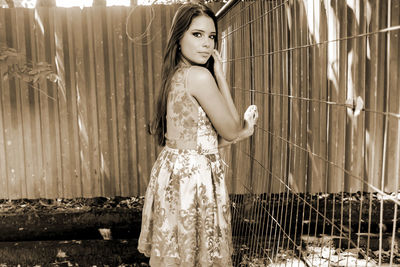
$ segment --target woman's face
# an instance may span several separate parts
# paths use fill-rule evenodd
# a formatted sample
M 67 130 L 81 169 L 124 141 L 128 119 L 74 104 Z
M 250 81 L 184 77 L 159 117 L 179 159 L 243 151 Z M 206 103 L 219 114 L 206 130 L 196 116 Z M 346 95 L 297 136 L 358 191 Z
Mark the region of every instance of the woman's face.
M 213 21 L 210 17 L 202 15 L 194 18 L 188 30 L 184 34 L 182 38 L 179 43 L 180 44 L 181 52 L 183 56 L 183 60 L 191 64 L 197 64 L 201 65 L 205 64 L 210 57 L 213 51 L 215 45 L 216 33 L 216 29 Z

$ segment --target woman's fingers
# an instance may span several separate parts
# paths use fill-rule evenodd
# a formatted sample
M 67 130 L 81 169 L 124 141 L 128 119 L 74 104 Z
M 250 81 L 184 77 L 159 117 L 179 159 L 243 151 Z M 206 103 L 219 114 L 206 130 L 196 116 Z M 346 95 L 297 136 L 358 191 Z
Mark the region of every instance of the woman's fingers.
M 244 115 L 244 119 L 250 124 L 252 125 L 256 124 L 256 123 L 258 119 L 258 110 L 256 105 L 250 105 L 247 109 Z
M 216 58 L 220 61 L 222 61 L 222 58 L 219 52 L 215 49 L 214 48 L 213 53 L 214 58 Z

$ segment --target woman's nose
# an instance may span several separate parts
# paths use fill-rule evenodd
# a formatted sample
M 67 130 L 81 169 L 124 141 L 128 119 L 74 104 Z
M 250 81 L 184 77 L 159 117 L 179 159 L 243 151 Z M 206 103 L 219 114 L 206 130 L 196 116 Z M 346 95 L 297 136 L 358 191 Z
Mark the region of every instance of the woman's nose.
M 207 39 L 203 42 L 203 46 L 208 48 L 211 47 L 211 42 L 212 44 L 213 40 Z

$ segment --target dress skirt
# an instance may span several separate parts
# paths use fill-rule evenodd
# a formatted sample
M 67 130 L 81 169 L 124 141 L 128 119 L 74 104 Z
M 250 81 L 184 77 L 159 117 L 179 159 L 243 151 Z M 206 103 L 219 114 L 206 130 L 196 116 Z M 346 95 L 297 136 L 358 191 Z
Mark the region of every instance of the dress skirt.
M 153 166 L 149 183 L 145 196 L 145 200 L 142 217 L 142 225 L 138 248 L 140 252 L 150 258 L 150 266 L 183 266 L 187 267 L 208 266 L 220 266 L 227 267 L 232 266 L 231 258 L 232 252 L 231 217 L 229 199 L 225 183 L 223 162 L 218 153 L 206 154 L 200 154 L 196 150 L 184 149 L 175 149 L 164 147 Z

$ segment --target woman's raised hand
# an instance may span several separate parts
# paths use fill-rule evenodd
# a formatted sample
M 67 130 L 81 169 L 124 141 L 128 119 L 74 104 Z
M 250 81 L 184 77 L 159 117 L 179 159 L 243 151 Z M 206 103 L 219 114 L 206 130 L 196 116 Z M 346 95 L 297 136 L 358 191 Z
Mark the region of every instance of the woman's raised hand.
M 250 105 L 247 109 L 244 114 L 244 119 L 249 125 L 253 127 L 257 122 L 258 118 L 258 110 L 256 105 Z
M 222 65 L 222 57 L 219 52 L 215 49 L 214 48 L 212 55 L 214 59 L 214 72 L 216 76 L 220 75 L 224 76 Z

